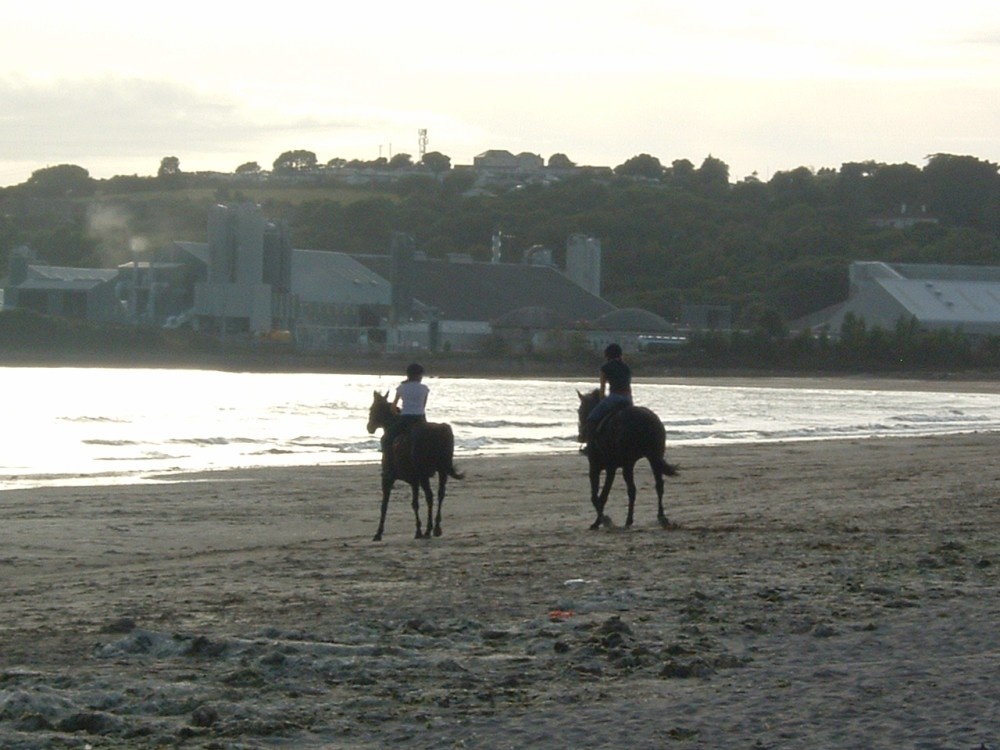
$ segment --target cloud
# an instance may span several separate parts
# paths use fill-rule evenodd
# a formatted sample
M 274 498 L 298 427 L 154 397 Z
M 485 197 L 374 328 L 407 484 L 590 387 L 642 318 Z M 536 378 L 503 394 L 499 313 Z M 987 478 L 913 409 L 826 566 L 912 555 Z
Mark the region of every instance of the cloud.
M 5 103 L 0 118 L 0 164 L 36 164 L 35 168 L 60 163 L 74 163 L 87 168 L 92 163 L 148 163 L 143 174 L 154 174 L 162 156 L 177 155 L 184 165 L 188 160 L 197 161 L 201 155 L 231 156 L 234 161 L 227 169 L 252 158 L 261 144 L 288 138 L 351 130 L 359 124 L 348 119 L 293 115 L 287 116 L 274 109 L 256 111 L 237 98 L 206 93 L 195 88 L 165 81 L 106 76 L 95 79 L 79 80 L 63 79 L 45 84 L 0 79 L 0 99 Z M 301 147 L 291 141 L 285 148 Z
M 195 145 L 211 143 L 234 116 L 235 108 L 231 103 L 221 102 L 173 84 L 153 81 L 115 79 L 108 77 L 97 80 L 81 81 L 62 80 L 51 84 L 29 85 L 6 82 L 0 84 L 0 93 L 5 103 L 4 114 L 0 121 L 3 156 L 33 157 L 48 159 L 77 158 L 114 153 L 124 156 L 148 153 L 149 143 L 189 142 Z
M 1000 14 L 995 2 L 961 0 L 917 13 L 898 3 L 852 2 L 822 9 L 785 0 L 745 7 L 713 0 L 694 5 L 673 0 L 621 0 L 619 4 L 487 0 L 473 8 L 438 0 L 415 6 L 389 0 L 375 14 L 366 6 L 312 5 L 290 0 L 284 16 L 302 20 L 291 33 L 261 37 L 257 15 L 232 13 L 227 4 L 199 5 L 198 25 L 179 9 L 195 5 L 130 5 L 130 13 L 107 18 L 84 5 L 56 13 L 50 0 L 12 7 L 12 22 L 0 27 L 0 152 L 0 185 L 20 183 L 36 169 L 60 163 L 77 163 L 99 178 L 120 174 L 155 174 L 163 156 L 177 156 L 183 171 L 231 170 L 250 160 L 267 167 L 285 150 L 308 149 L 322 162 L 334 157 L 368 159 L 399 152 L 417 154 L 417 129 L 429 128 L 430 147 L 465 165 L 486 148 L 566 154 L 579 163 L 613 166 L 638 153 L 698 161 L 710 154 L 729 163 L 735 176 L 812 164 L 833 166 L 861 158 L 912 161 L 939 151 L 968 152 L 996 161 L 999 156 L 997 86 Z M 54 9 L 42 24 L 46 3 Z

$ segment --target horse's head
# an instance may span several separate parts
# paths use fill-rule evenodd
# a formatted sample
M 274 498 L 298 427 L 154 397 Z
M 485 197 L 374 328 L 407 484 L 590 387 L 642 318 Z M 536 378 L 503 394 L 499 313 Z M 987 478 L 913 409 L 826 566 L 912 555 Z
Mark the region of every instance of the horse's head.
M 599 388 L 585 394 L 577 391 L 580 401 L 578 409 L 578 440 L 585 443 L 584 429 L 585 423 L 590 413 L 601 400 L 601 396 Z
M 392 407 L 388 400 L 389 393 L 382 394 L 377 390 L 373 392 L 373 401 L 369 411 L 369 416 L 367 426 L 367 430 L 369 434 L 374 434 L 375 430 L 380 427 L 385 428 L 391 419 L 392 411 Z

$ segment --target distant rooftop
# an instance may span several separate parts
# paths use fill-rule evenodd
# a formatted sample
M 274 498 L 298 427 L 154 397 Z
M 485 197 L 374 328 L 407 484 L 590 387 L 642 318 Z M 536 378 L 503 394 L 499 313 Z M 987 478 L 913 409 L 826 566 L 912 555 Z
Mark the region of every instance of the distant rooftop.
M 415 259 L 413 263 L 412 293 L 415 300 L 440 311 L 441 316 L 449 320 L 493 321 L 516 309 L 538 306 L 540 302 L 555 315 L 562 319 L 592 321 L 616 309 L 614 305 L 583 289 L 555 268 L 541 265 L 477 262 L 452 262 L 434 259 Z M 375 256 L 358 256 L 360 260 L 384 278 L 391 278 L 389 255 Z

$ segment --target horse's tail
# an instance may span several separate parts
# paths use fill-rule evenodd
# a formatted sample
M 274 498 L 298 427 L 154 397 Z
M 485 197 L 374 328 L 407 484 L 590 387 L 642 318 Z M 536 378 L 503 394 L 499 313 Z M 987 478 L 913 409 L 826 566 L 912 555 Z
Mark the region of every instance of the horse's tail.
M 454 438 L 452 430 L 449 424 L 448 429 L 449 444 L 448 453 L 448 465 L 447 472 L 450 477 L 460 480 L 464 478 L 464 473 L 458 471 L 454 463 L 453 453 L 454 449 Z
M 679 472 L 679 468 L 674 464 L 668 463 L 662 455 L 653 458 L 652 462 L 656 471 L 665 476 L 676 476 Z
M 454 435 L 450 424 L 443 423 L 443 432 L 445 436 L 447 466 L 446 471 L 449 477 L 460 480 L 465 478 L 464 473 L 458 471 L 454 464 L 453 456 L 454 452 Z

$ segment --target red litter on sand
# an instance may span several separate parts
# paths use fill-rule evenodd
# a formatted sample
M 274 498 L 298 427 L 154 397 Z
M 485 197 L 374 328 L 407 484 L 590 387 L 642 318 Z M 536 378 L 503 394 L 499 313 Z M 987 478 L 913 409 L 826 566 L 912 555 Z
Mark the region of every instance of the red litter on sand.
M 550 621 L 557 622 L 565 621 L 574 616 L 574 612 L 570 610 L 553 610 L 549 612 L 549 617 Z

